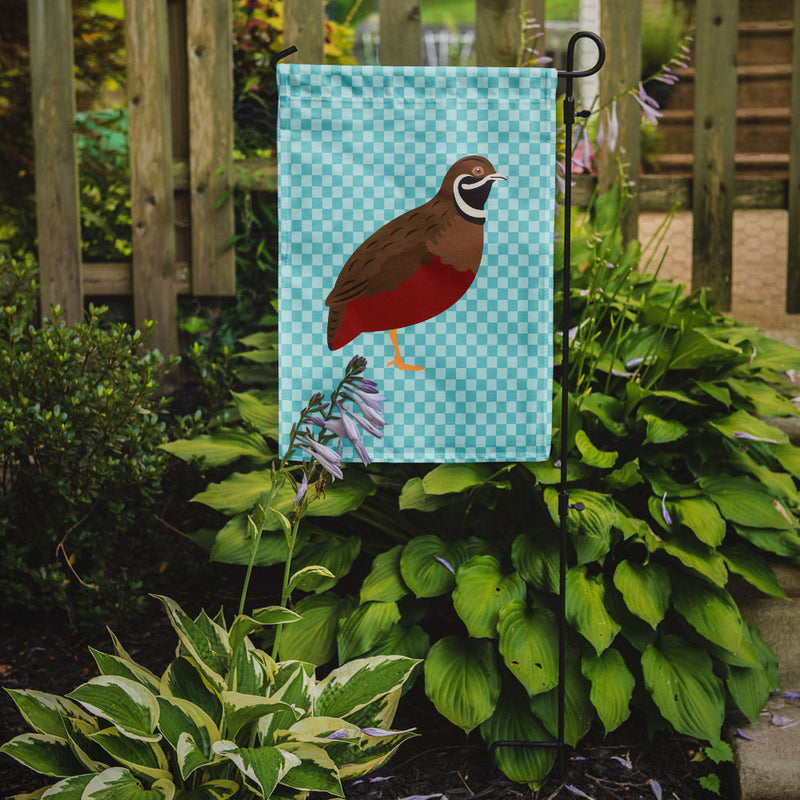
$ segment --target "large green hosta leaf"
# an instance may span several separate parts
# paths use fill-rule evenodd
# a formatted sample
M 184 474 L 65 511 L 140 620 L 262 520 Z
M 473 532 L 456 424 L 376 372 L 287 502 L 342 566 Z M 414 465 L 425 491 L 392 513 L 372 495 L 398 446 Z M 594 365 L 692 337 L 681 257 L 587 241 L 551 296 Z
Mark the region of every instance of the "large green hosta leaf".
M 519 687 L 510 682 L 502 691 L 498 704 L 492 716 L 480 726 L 481 735 L 485 743 L 490 746 L 496 741 L 523 741 L 548 742 L 554 740 L 530 710 L 525 693 Z M 555 749 L 539 747 L 512 747 L 505 746 L 495 749 L 495 759 L 497 765 L 507 777 L 516 782 L 523 783 L 534 789 L 538 789 L 542 781 L 549 774 L 555 759 Z
M 297 588 L 307 591 L 323 592 L 331 588 L 342 578 L 349 573 L 353 563 L 361 548 L 361 538 L 357 536 L 341 536 L 330 534 L 314 537 L 297 555 L 292 564 L 294 572 L 306 567 L 318 565 L 327 569 L 333 574 L 333 578 L 318 574 L 306 574 L 296 584 Z
M 426 693 L 441 714 L 468 733 L 490 717 L 493 713 L 500 695 L 501 679 L 497 666 L 494 644 L 487 640 L 450 636 L 439 640 L 432 646 L 424 665 Z
M 725 518 L 734 523 L 753 528 L 789 529 L 798 527 L 797 521 L 784 506 L 759 484 L 749 478 L 742 476 L 719 475 L 700 479 L 700 483 L 718 507 Z
M 744 411 L 739 410 L 728 416 L 709 421 L 710 425 L 731 439 L 749 438 L 776 444 L 785 444 L 789 441 L 787 434 L 781 430 Z
M 526 581 L 534 587 L 545 592 L 557 593 L 559 584 L 559 544 L 555 537 L 533 539 L 525 534 L 521 534 L 515 538 L 512 546 L 511 559 L 514 567 Z
M 425 491 L 422 478 L 415 477 L 408 480 L 403 486 L 399 500 L 399 510 L 417 510 L 425 512 L 430 512 L 435 511 L 452 501 L 445 495 L 439 495 L 427 494 Z
M 757 549 L 745 543 L 724 545 L 720 550 L 729 570 L 741 576 L 750 583 L 764 593 L 773 597 L 782 598 L 786 597 L 785 592 L 778 582 L 774 572 L 765 559 Z
M 358 656 L 363 655 L 379 643 L 400 620 L 400 612 L 395 602 L 369 602 L 360 605 L 348 616 L 341 619 L 337 638 L 340 664 Z
M 604 576 L 600 574 L 593 577 L 588 575 L 586 566 L 577 566 L 568 570 L 566 581 L 566 614 L 568 622 L 592 644 L 598 654 L 602 653 L 611 643 L 621 628 L 620 624 L 613 618 L 606 607 L 605 598 L 606 589 Z
M 321 665 L 330 660 L 336 652 L 336 641 L 339 619 L 348 613 L 351 607 L 348 601 L 330 592 L 313 595 L 304 598 L 295 605 L 295 609 L 301 617 L 299 621 L 288 626 L 282 632 L 279 646 L 281 660 L 296 660 Z
M 672 598 L 674 607 L 690 624 L 699 633 L 710 641 L 727 650 L 736 652 L 742 640 L 742 620 L 736 605 L 726 590 L 707 582 L 689 575 L 683 575 L 674 582 Z
M 526 584 L 517 572 L 507 575 L 503 574 L 498 560 L 491 556 L 475 556 L 457 570 L 456 581 L 457 587 L 453 594 L 453 604 L 456 612 L 465 624 L 470 636 L 478 638 L 495 638 L 499 610 L 507 603 L 513 600 L 522 600 L 526 593 Z
M 772 528 L 752 528 L 741 525 L 734 525 L 734 529 L 738 535 L 758 548 L 775 554 L 779 556 L 794 557 L 800 556 L 800 537 L 795 530 L 780 530 Z
M 464 491 L 469 488 L 485 483 L 492 476 L 492 470 L 489 465 L 478 463 L 448 463 L 439 465 L 425 475 L 422 481 L 425 492 L 430 495 L 439 495 Z
M 718 739 L 724 716 L 724 693 L 721 681 L 714 673 L 710 656 L 704 651 L 694 647 L 678 635 L 666 634 L 657 642 L 649 646 L 642 655 L 642 666 L 645 685 L 662 714 L 679 733 L 711 741 Z
M 566 524 L 578 556 L 579 563 L 583 564 L 595 561 L 602 562 L 603 557 L 608 553 L 611 547 L 612 528 L 617 520 L 617 512 L 615 503 L 608 495 L 588 490 L 574 489 L 569 492 L 569 500 L 571 505 L 582 503 L 584 507 L 581 511 L 571 508 L 568 513 Z M 554 489 L 546 489 L 543 495 L 555 525 L 560 525 L 558 492 Z
M 401 575 L 404 582 L 418 597 L 434 597 L 450 591 L 455 583 L 455 572 L 469 556 L 467 546 L 463 540 L 448 544 L 434 535 L 424 535 L 413 539 L 404 547 L 400 560 Z
M 674 521 L 685 526 L 691 530 L 700 541 L 712 548 L 718 547 L 723 541 L 726 531 L 726 524 L 715 504 L 704 498 L 699 497 L 695 498 L 684 498 L 664 502 Z
M 361 603 L 372 601 L 395 602 L 408 594 L 409 590 L 402 578 L 400 563 L 403 546 L 399 545 L 376 556 L 373 562 L 371 571 L 363 581 L 360 594 Z
M 500 610 L 497 627 L 499 638 L 498 648 L 508 669 L 531 695 L 547 691 L 558 684 L 558 626 L 554 615 L 547 609 L 528 609 L 523 600 L 516 600 L 508 603 Z
M 578 430 L 575 436 L 575 444 L 581 454 L 581 460 L 588 466 L 600 469 L 610 469 L 616 464 L 619 454 L 617 451 L 601 451 L 594 445 L 586 432 L 582 430 Z
M 158 447 L 186 461 L 198 460 L 204 467 L 210 468 L 228 464 L 240 458 L 247 458 L 256 464 L 263 464 L 275 456 L 260 434 L 246 432 L 240 429 L 220 427 L 210 434 L 200 435 L 188 440 L 179 440 L 163 444 Z
M 242 393 L 232 392 L 232 396 L 237 409 L 242 419 L 260 433 L 276 441 L 278 437 L 278 430 L 279 408 L 277 403 L 265 403 L 252 392 L 246 392 Z
M 614 584 L 622 595 L 628 609 L 655 629 L 664 617 L 668 608 L 671 589 L 669 574 L 665 567 L 653 561 L 643 564 L 622 559 L 616 567 L 613 578 Z
M 581 666 L 583 675 L 591 682 L 590 700 L 597 711 L 599 717 L 604 726 L 606 735 L 623 723 L 630 716 L 630 703 L 635 683 L 635 678 L 628 669 L 619 651 L 610 647 L 599 656 L 588 652 L 583 658 Z

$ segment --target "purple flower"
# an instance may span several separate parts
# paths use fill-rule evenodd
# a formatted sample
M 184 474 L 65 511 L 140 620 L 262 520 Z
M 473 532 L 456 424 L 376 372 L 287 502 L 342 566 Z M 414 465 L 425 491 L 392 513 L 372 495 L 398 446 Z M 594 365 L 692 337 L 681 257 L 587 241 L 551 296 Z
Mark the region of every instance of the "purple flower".
M 656 800 L 662 800 L 663 795 L 662 788 L 659 782 L 654 779 L 650 779 L 648 782 L 652 791 L 654 796 L 655 796 Z
M 740 728 L 736 728 L 735 731 L 738 736 L 743 739 L 749 741 L 755 741 L 752 737 L 747 734 Z
M 796 692 L 789 691 L 781 693 L 783 697 L 789 699 L 800 699 L 800 693 Z
M 455 570 L 449 562 L 443 558 L 435 555 L 435 560 L 442 564 L 442 565 L 452 573 L 455 574 Z
M 337 407 L 343 416 L 336 418 L 331 418 L 323 422 L 326 429 L 332 432 L 341 439 L 347 439 L 354 447 L 364 465 L 370 464 L 370 459 L 365 447 L 361 439 L 360 433 L 356 424 L 344 411 L 340 405 L 336 403 Z
M 563 787 L 569 792 L 574 795 L 578 797 L 585 798 L 588 800 L 595 800 L 595 798 L 587 794 L 578 788 L 572 785 L 567 784 Z
M 617 114 L 616 99 L 611 105 L 605 116 L 601 119 L 601 123 L 598 129 L 598 146 L 602 148 L 605 144 L 611 153 L 616 150 L 619 133 L 619 124 Z
M 341 468 L 341 457 L 336 451 L 329 447 L 320 443 L 309 437 L 298 437 L 298 441 L 302 443 L 298 448 L 305 453 L 322 466 L 334 478 L 343 478 L 343 474 Z
M 331 740 L 336 740 L 340 739 L 349 738 L 349 733 L 347 729 L 340 729 L 333 732 L 324 738 Z
M 308 487 L 308 481 L 307 476 L 305 472 L 303 472 L 301 481 L 298 487 L 297 493 L 293 502 L 296 505 L 300 503 L 305 495 Z
M 385 426 L 383 410 L 379 403 L 387 399 L 379 394 L 372 392 L 364 392 L 358 389 L 350 388 L 350 394 L 344 392 L 342 396 L 356 403 L 364 417 L 372 423 L 375 427 L 382 428 Z
M 617 761 L 627 769 L 630 770 L 632 769 L 632 762 L 628 758 L 624 758 L 619 756 L 612 756 L 611 759 Z
M 668 511 L 666 506 L 666 502 L 667 492 L 665 491 L 662 498 L 662 516 L 666 525 L 671 527 L 673 524 L 673 519 Z
M 739 439 L 743 439 L 762 442 L 767 443 L 778 444 L 777 440 L 767 438 L 759 437 L 755 435 L 742 431 L 734 431 L 734 437 Z
M 662 116 L 662 112 L 658 110 L 660 105 L 651 97 L 647 93 L 641 82 L 637 92 L 633 94 L 634 99 L 639 103 L 646 121 L 655 125 L 658 123 L 658 119 Z
M 343 408 L 344 412 L 354 420 L 366 431 L 377 438 L 383 438 L 383 434 L 380 428 L 372 424 L 369 420 L 358 414 L 353 412 L 346 408 Z

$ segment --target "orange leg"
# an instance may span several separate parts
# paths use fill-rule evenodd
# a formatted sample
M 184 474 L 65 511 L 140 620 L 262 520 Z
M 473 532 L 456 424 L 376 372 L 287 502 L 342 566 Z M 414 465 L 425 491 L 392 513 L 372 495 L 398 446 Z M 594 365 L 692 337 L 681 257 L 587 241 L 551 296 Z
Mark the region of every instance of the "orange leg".
M 391 361 L 387 363 L 387 366 L 394 365 L 401 370 L 407 370 L 416 371 L 423 370 L 424 366 L 418 366 L 406 364 L 403 360 L 400 351 L 397 338 L 397 329 L 388 330 L 394 349 L 395 357 Z

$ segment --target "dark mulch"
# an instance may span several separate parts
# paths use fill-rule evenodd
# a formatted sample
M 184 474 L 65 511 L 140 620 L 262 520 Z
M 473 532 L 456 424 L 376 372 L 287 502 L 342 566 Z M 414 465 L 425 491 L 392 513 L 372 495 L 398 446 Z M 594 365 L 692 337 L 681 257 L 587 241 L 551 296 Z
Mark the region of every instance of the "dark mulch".
M 414 796 L 445 796 L 451 800 L 544 800 L 590 796 L 597 800 L 645 798 L 653 800 L 660 786 L 664 800 L 708 800 L 714 796 L 701 789 L 697 779 L 713 770 L 723 778 L 721 797 L 731 797 L 735 794 L 729 775 L 705 761 L 693 760 L 699 751 L 696 741 L 662 733 L 649 741 L 642 721 L 631 721 L 605 741 L 595 732 L 568 759 L 566 776 L 550 776 L 538 794 L 508 780 L 497 770 L 476 736 L 466 737 L 435 714 L 418 686 L 402 700 L 396 724 L 399 728 L 416 726 L 422 735 L 403 746 L 393 760 L 372 779 L 344 786 L 349 800 L 394 800 Z M 0 624 L 0 684 L 8 688 L 33 688 L 62 695 L 97 673 L 87 646 L 110 651 L 109 636 L 99 631 L 89 637 L 69 631 L 62 619 L 5 618 Z M 175 637 L 155 600 L 146 627 L 138 623 L 132 630 L 114 630 L 133 657 L 158 673 L 174 655 Z M 47 782 L 0 754 L 0 796 L 32 790 Z M 195 585 L 192 598 L 177 591 L 177 598 L 191 612 L 203 605 L 215 610 L 220 592 L 232 602 L 235 579 L 225 575 L 201 591 Z M 0 692 L 0 742 L 25 731 L 24 724 L 7 694 Z

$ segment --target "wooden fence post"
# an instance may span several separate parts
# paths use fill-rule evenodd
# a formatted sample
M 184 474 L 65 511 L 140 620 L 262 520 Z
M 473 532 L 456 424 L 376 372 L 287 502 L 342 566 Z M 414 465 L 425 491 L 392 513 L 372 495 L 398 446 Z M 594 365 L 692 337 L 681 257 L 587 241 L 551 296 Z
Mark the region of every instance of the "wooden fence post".
M 628 241 L 638 238 L 638 220 L 640 208 L 639 179 L 641 153 L 640 140 L 641 106 L 627 91 L 638 84 L 641 78 L 641 47 L 642 5 L 639 0 L 607 0 L 601 4 L 601 31 L 607 54 L 605 66 L 599 74 L 599 101 L 601 109 L 617 97 L 616 104 L 619 132 L 614 149 L 609 148 L 608 135 L 598 155 L 599 188 L 601 192 L 608 191 L 620 175 L 618 164 L 622 160 L 624 180 L 633 184 L 633 196 L 627 213 L 622 222 L 623 240 Z M 605 109 L 601 123 L 607 125 L 610 109 Z
M 793 57 L 791 99 L 790 163 L 788 200 L 789 214 L 789 226 L 786 313 L 800 313 L 800 3 L 795 2 L 794 6 Z
M 284 42 L 286 47 L 294 45 L 298 48 L 298 52 L 288 58 L 299 63 L 314 64 L 324 64 L 324 0 L 284 0 Z
M 541 26 L 544 34 L 545 8 L 545 0 L 476 0 L 476 53 L 478 66 L 514 67 L 518 65 L 521 54 L 520 49 L 522 38 L 522 18 L 536 17 Z M 540 41 L 539 51 L 543 54 Z
M 733 248 L 733 212 L 735 197 L 735 153 L 738 19 L 738 0 L 697 0 L 696 10 L 694 140 L 693 190 L 693 247 L 692 288 L 709 287 L 715 295 L 719 293 L 721 310 L 730 310 Z
M 420 0 L 380 0 L 379 6 L 380 24 L 380 47 L 379 54 L 381 66 L 418 66 L 421 62 L 421 23 Z
M 83 298 L 81 278 L 80 213 L 76 139 L 74 126 L 75 116 L 73 33 L 71 0 L 29 0 L 29 42 L 32 89 L 33 131 L 35 146 L 35 184 L 42 316 L 50 316 L 50 305 L 59 304 L 64 310 L 64 319 L 69 324 L 77 323 L 83 318 Z
M 232 5 L 230 0 L 187 0 L 187 48 L 189 68 L 190 175 L 192 233 L 191 264 L 192 293 L 196 295 L 235 295 L 235 250 L 227 243 L 234 235 L 233 177 L 231 170 L 233 159 L 233 106 Z
M 126 4 L 125 25 L 128 75 L 128 95 L 133 243 L 132 274 L 135 318 L 138 325 L 147 319 L 158 321 L 152 344 L 165 353 L 173 354 L 178 352 L 176 295 L 175 216 L 172 163 L 172 128 L 171 123 L 167 9 L 165 0 L 128 0 Z

